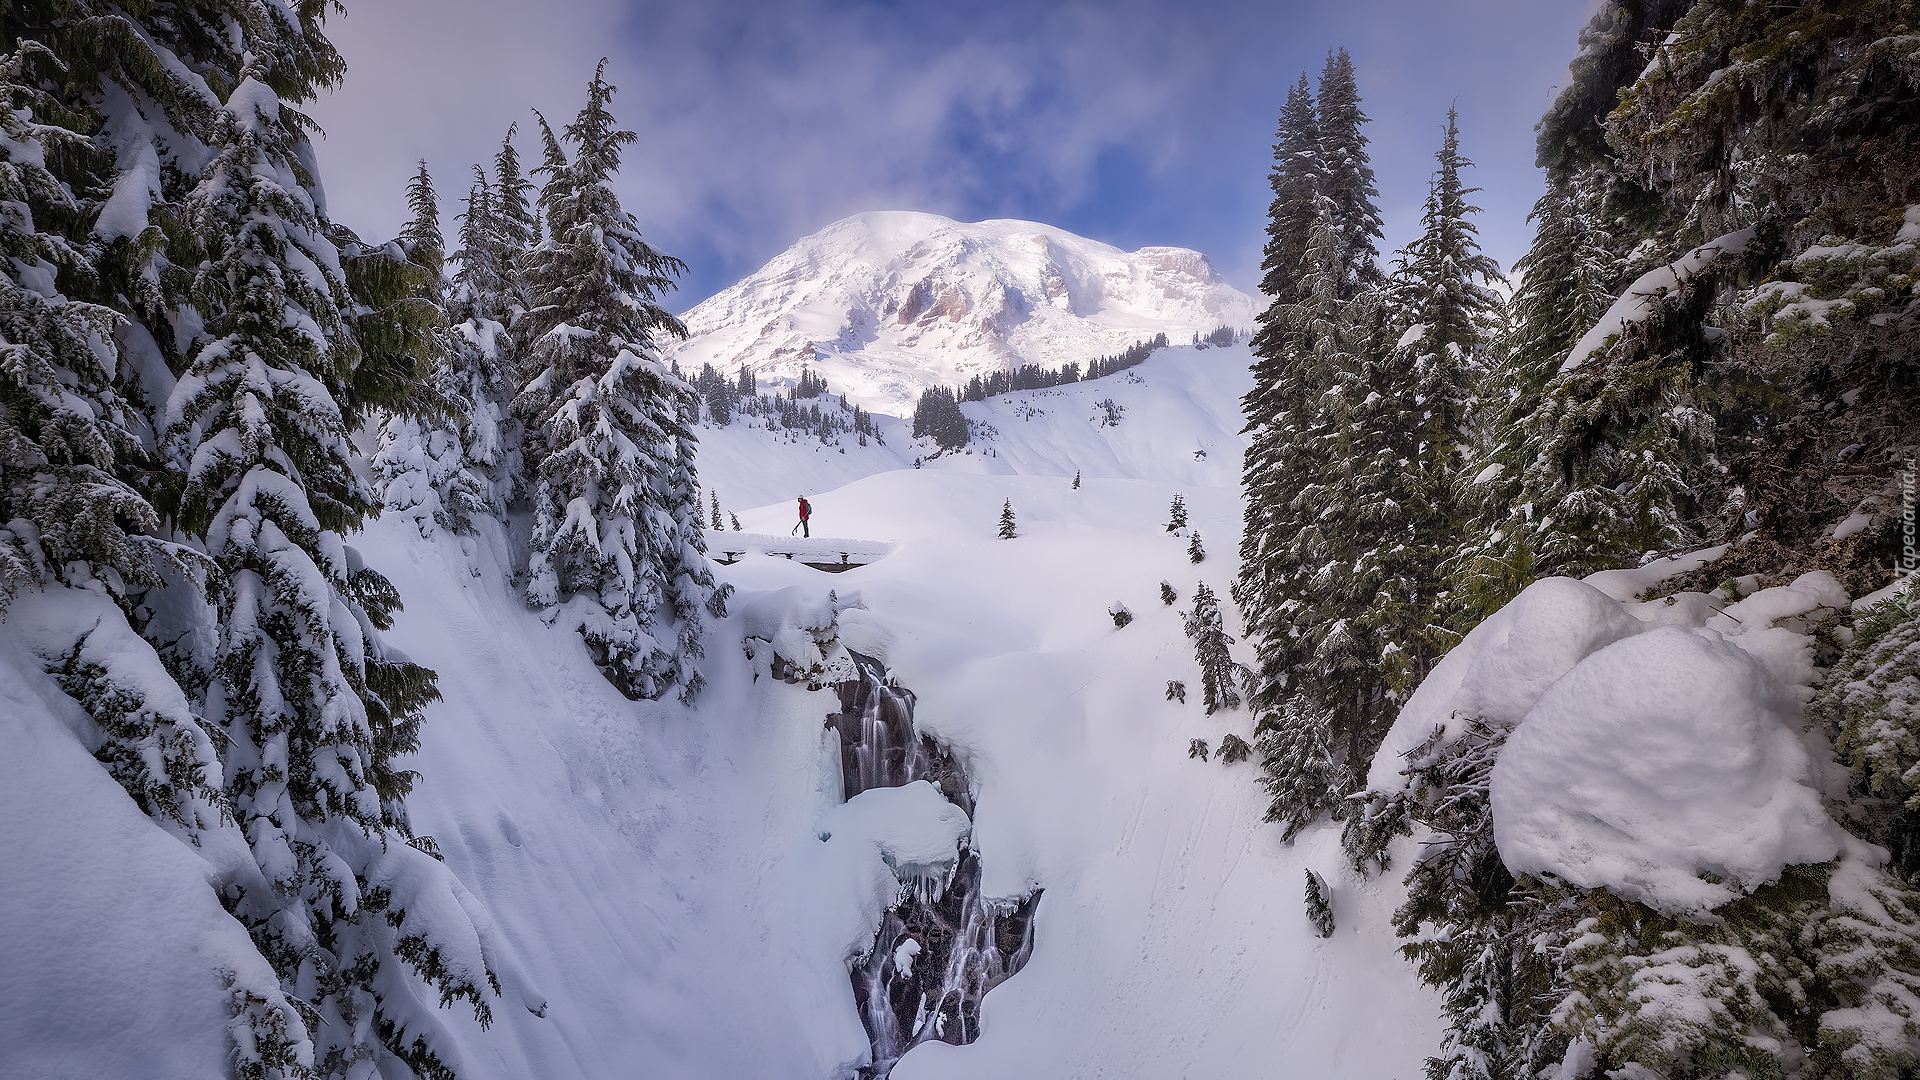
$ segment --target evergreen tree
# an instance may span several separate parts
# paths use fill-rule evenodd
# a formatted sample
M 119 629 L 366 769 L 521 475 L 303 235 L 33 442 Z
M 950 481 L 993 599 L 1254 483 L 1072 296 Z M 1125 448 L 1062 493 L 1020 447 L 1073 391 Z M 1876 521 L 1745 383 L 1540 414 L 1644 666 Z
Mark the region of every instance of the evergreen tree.
M 1182 496 L 1176 492 L 1171 505 L 1169 521 L 1166 527 L 1166 531 L 1176 533 L 1187 527 L 1187 510 Z
M 1076 470 L 1072 484 L 1072 489 L 1077 490 L 1081 487 L 1081 474 L 1079 470 Z
M 710 526 L 713 531 L 720 531 L 723 527 L 720 507 L 717 497 L 717 492 L 710 492 L 711 509 L 710 518 Z
M 1407 899 L 1394 915 L 1396 931 L 1410 942 L 1401 948 L 1427 983 L 1442 989 L 1449 1028 L 1438 1055 L 1428 1060 L 1429 1080 L 1520 1080 L 1555 1064 L 1568 1046 L 1568 1036 L 1549 1027 L 1551 1008 L 1567 994 L 1566 975 L 1557 957 L 1564 954 L 1574 920 L 1572 906 L 1520 887 L 1506 870 L 1495 844 L 1488 792 L 1490 773 L 1506 734 L 1474 720 L 1465 734 L 1435 755 L 1428 746 L 1414 756 L 1434 760 L 1411 774 L 1421 797 L 1412 800 L 1415 818 L 1434 832 L 1406 878 Z
M 693 390 L 656 360 L 656 335 L 685 335 L 680 323 L 655 302 L 684 264 L 649 247 L 610 186 L 624 147 L 637 137 L 619 129 L 607 108 L 615 89 L 604 80 L 604 62 L 588 86 L 588 103 L 563 133 L 575 152 L 569 161 L 559 139 L 543 122 L 546 182 L 539 197 L 548 235 L 524 260 L 522 275 L 532 306 L 523 321 L 532 346 L 522 373 L 524 388 L 513 404 L 525 424 L 534 516 L 527 590 L 529 603 L 580 631 L 601 670 L 622 692 L 636 698 L 657 698 L 677 686 L 689 698 L 702 684 L 693 662 L 700 654 L 704 616 L 723 616 L 726 589 L 715 589 L 700 528 L 691 425 L 698 406 Z
M 1903 592 L 1878 604 L 1855 621 L 1855 639 L 1834 665 L 1812 711 L 1834 737 L 1842 762 L 1849 767 L 1854 791 L 1863 797 L 1859 818 L 1871 840 L 1890 850 L 1892 869 L 1910 886 L 1920 886 L 1920 592 L 1909 585 Z
M 1190 542 L 1187 548 L 1187 552 L 1190 562 L 1196 565 L 1204 561 L 1206 555 L 1199 531 L 1195 529 L 1190 536 Z
M 1303 72 L 1282 106 L 1274 155 L 1276 161 L 1268 177 L 1274 197 L 1269 209 L 1260 291 L 1270 302 L 1260 321 L 1263 332 L 1272 320 L 1267 314 L 1303 299 L 1297 284 L 1314 228 L 1322 212 L 1320 201 L 1324 182 L 1320 130 L 1306 76 Z M 1262 343 L 1256 335 L 1255 350 L 1260 352 Z
M 1525 431 L 1527 418 L 1536 412 L 1561 363 L 1585 330 L 1599 320 L 1613 300 L 1609 287 L 1619 267 L 1599 226 L 1570 180 L 1552 183 L 1531 212 L 1537 231 L 1530 250 L 1514 267 L 1521 275 L 1509 307 L 1509 324 L 1492 350 L 1477 396 L 1486 415 L 1476 456 L 1466 469 L 1463 502 L 1472 515 L 1452 586 L 1465 619 L 1484 619 L 1536 579 L 1556 572 L 1570 551 L 1560 520 L 1537 513 L 1533 498 L 1552 477 L 1535 472 Z
M 51 97 L 35 87 L 27 66 L 35 58 L 51 59 L 42 45 L 22 41 L 0 60 L 0 133 L 0 205 L 0 252 L 7 260 L 0 278 L 0 614 L 15 590 L 48 579 L 76 585 L 98 580 L 117 598 L 160 583 L 161 563 L 180 563 L 173 547 L 159 539 L 160 515 L 146 497 L 123 478 L 144 456 L 145 417 L 127 397 L 111 341 L 121 317 L 104 306 L 69 300 L 54 289 L 56 278 L 83 270 L 90 255 L 49 227 L 51 221 L 82 212 L 70 187 L 49 171 L 46 163 L 84 143 L 81 133 L 56 121 L 74 123 Z
M 511 124 L 494 158 L 490 205 L 492 220 L 490 233 L 500 270 L 509 286 L 507 307 L 484 314 L 509 327 L 532 305 L 527 286 L 519 274 L 527 255 L 540 242 L 542 234 L 540 218 L 532 197 L 537 187 L 524 175 L 516 145 L 517 124 Z
M 1322 877 L 1309 868 L 1305 873 L 1305 907 L 1309 920 L 1314 926 L 1317 936 L 1324 938 L 1330 937 L 1335 929 L 1335 921 L 1331 905 L 1331 896 L 1329 888 Z
M 1209 587 L 1201 582 L 1193 593 L 1193 607 L 1184 624 L 1186 634 L 1194 644 L 1196 659 L 1201 671 L 1203 704 L 1207 714 L 1240 707 L 1240 695 L 1237 683 L 1237 666 L 1231 658 L 1229 647 L 1234 639 L 1226 634 L 1216 597 Z
M 1406 469 L 1415 449 L 1404 352 L 1391 347 L 1384 306 L 1375 292 L 1339 299 L 1338 236 L 1324 223 L 1317 231 L 1305 279 L 1310 298 L 1284 312 L 1280 339 L 1288 359 L 1282 382 L 1253 391 L 1279 404 L 1278 419 L 1253 431 L 1246 460 L 1247 526 L 1235 590 L 1259 661 L 1252 692 L 1257 735 L 1311 721 L 1314 733 L 1290 731 L 1262 749 L 1263 769 L 1318 769 L 1312 748 L 1317 738 L 1339 768 L 1332 788 L 1317 772 L 1297 777 L 1269 771 L 1267 781 L 1291 834 L 1357 788 L 1392 712 L 1393 697 L 1406 688 L 1415 625 Z
M 0 253 L 6 256 L 0 276 L 0 523 L 0 619 L 16 592 L 50 582 L 99 589 L 124 611 L 172 577 L 199 582 L 209 569 L 198 553 L 160 538 L 160 513 L 129 480 L 150 465 L 144 439 L 152 432 L 144 412 L 127 394 L 139 387 L 123 376 L 112 336 L 125 322 L 109 308 L 65 298 L 52 287 L 58 277 L 85 273 L 91 254 L 45 224 L 83 211 L 71 187 L 47 168 L 81 144 L 75 116 L 29 82 L 28 61 L 52 59 L 42 45 L 23 41 L 0 61 L 0 205 Z M 183 698 L 149 676 L 161 666 L 118 611 L 107 610 L 49 672 L 101 728 L 94 754 L 147 815 L 192 844 L 221 825 L 223 814 L 216 750 Z M 146 654 L 145 670 L 135 670 L 128 654 Z
M 1252 747 L 1237 734 L 1229 733 L 1223 737 L 1218 750 L 1219 758 L 1223 764 L 1236 764 L 1245 760 L 1250 756 Z
M 202 254 L 189 294 L 204 319 L 167 406 L 164 449 L 182 481 L 173 499 L 181 531 L 198 539 L 221 572 L 216 643 L 200 694 L 206 719 L 225 736 L 226 792 L 263 878 L 228 882 L 225 899 L 294 996 L 307 1003 L 314 1065 L 323 1075 L 372 1075 L 396 1060 L 415 1075 L 449 1077 L 441 1025 L 397 971 L 403 963 L 438 988 L 443 1002 L 466 999 L 484 1024 L 492 973 L 444 917 L 450 885 L 431 857 L 413 847 L 403 801 L 414 777 L 394 760 L 417 747 L 421 707 L 437 697 L 432 673 L 388 654 L 379 636 L 399 602 L 391 586 L 341 540 L 374 506 L 369 492 L 353 473 L 347 432 L 371 408 L 399 403 L 414 373 L 404 346 L 376 333 L 378 313 L 348 321 L 349 273 L 315 211 L 302 120 L 272 87 L 311 89 L 301 57 L 325 70 L 332 52 L 318 32 L 318 13 L 276 10 L 245 26 L 252 45 L 232 61 L 230 89 L 205 130 L 212 155 L 184 200 L 180 216 Z M 258 1044 L 236 1051 L 248 1069 L 270 1072 L 287 1025 L 249 1005 Z
M 999 519 L 997 535 L 999 539 L 1013 539 L 1017 536 L 1015 516 L 1009 500 L 1005 500 Z
M 1325 206 L 1321 212 L 1335 233 L 1337 295 L 1343 300 L 1383 284 L 1385 279 L 1377 264 L 1379 253 L 1375 243 L 1383 237 L 1383 226 L 1375 201 L 1378 196 L 1362 126 L 1369 120 L 1362 111 L 1352 60 L 1343 48 L 1329 55 L 1319 79 L 1315 121 L 1319 140 L 1320 193 Z
M 1256 727 L 1254 746 L 1261 769 L 1261 784 L 1271 800 L 1264 820 L 1283 824 L 1282 841 L 1290 841 L 1329 808 L 1340 794 L 1340 777 L 1332 756 L 1333 728 L 1327 713 L 1314 710 L 1303 697 L 1291 697 L 1261 716 Z
M 1160 597 L 1165 605 L 1170 606 L 1177 601 L 1178 595 L 1174 587 L 1167 581 L 1163 580 L 1160 584 Z
M 1404 563 L 1414 591 L 1405 626 L 1398 638 L 1413 649 L 1402 659 L 1407 676 L 1416 680 L 1453 639 L 1443 627 L 1451 602 L 1441 598 L 1447 570 L 1468 517 L 1457 495 L 1483 413 L 1476 399 L 1487 346 L 1497 330 L 1502 301 L 1489 286 L 1501 279 L 1496 263 L 1480 251 L 1468 196 L 1479 189 L 1465 187 L 1459 172 L 1472 164 L 1459 151 L 1457 111 L 1451 108 L 1422 220 L 1422 233 L 1403 255 L 1390 288 L 1396 323 L 1405 326 L 1397 347 L 1404 354 L 1382 369 L 1408 382 L 1386 388 L 1388 397 L 1406 403 L 1416 440 L 1406 474 L 1411 551 Z
M 1540 229 L 1490 383 L 1496 408 L 1477 475 L 1485 488 L 1467 568 L 1483 611 L 1537 576 L 1631 565 L 1653 549 L 1739 539 L 1718 562 L 1667 586 L 1684 591 L 1753 571 L 1784 579 L 1816 568 L 1832 571 L 1856 594 L 1885 585 L 1889 531 L 1834 538 L 1833 526 L 1886 484 L 1914 445 L 1915 383 L 1906 374 L 1917 323 L 1910 298 L 1894 300 L 1884 286 L 1912 265 L 1893 239 L 1916 193 L 1909 149 L 1920 129 L 1912 103 L 1920 82 L 1886 33 L 1915 15 L 1911 5 L 1744 5 L 1701 0 L 1614 0 L 1597 9 L 1565 89 L 1539 129 L 1551 188 L 1534 215 Z M 1851 773 L 1849 790 L 1826 789 L 1840 824 L 1890 851 L 1891 860 L 1851 838 L 1833 863 L 1795 867 L 1714 912 L 1661 912 L 1611 893 L 1506 877 L 1484 792 L 1504 734 L 1470 722 L 1468 733 L 1410 773 L 1413 787 L 1368 819 L 1378 834 L 1415 820 L 1434 830 L 1395 921 L 1425 979 L 1442 990 L 1451 1030 L 1429 1077 L 1788 1075 L 1826 1080 L 1906 1077 L 1920 1065 L 1913 1004 L 1920 981 L 1913 847 L 1906 775 L 1916 756 L 1902 731 L 1913 615 L 1889 600 L 1860 620 L 1811 711 Z
M 349 258 L 350 278 L 365 307 L 384 314 L 379 323 L 361 325 L 362 340 L 388 337 L 387 347 L 414 357 L 420 366 L 431 366 L 430 389 L 383 421 L 371 466 L 384 508 L 410 517 L 423 537 L 430 537 L 438 526 L 469 533 L 477 519 L 501 512 L 497 488 L 484 471 L 494 455 L 486 453 L 496 441 L 501 368 L 496 349 L 483 348 L 489 335 L 464 333 L 471 323 L 450 330 L 445 320 L 444 241 L 439 228 L 439 203 L 424 161 L 406 190 L 412 216 L 394 245 Z M 464 293 L 459 306 L 470 309 L 483 303 L 471 277 L 455 286 Z M 475 185 L 483 216 L 487 211 L 484 185 Z M 483 424 L 496 430 L 484 433 L 477 431 Z M 470 203 L 468 220 L 476 216 Z
M 951 389 L 942 385 L 925 389 L 917 403 L 913 419 L 912 438 L 931 437 L 944 450 L 952 450 L 965 446 L 970 438 L 968 424 Z

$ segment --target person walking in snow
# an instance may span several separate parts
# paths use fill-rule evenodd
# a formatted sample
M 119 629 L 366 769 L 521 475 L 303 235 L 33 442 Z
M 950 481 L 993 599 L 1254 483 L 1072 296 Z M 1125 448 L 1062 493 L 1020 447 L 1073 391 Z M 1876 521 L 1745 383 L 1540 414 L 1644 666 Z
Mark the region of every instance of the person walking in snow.
M 796 528 L 806 537 L 810 538 L 810 531 L 809 522 L 811 510 L 808 500 L 804 496 L 798 498 L 798 512 L 799 520 Z

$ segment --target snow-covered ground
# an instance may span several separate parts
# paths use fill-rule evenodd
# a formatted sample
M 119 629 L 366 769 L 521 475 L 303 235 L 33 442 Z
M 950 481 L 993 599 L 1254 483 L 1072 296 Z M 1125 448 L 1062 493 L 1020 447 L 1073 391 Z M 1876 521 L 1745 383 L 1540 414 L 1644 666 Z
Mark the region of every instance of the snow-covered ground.
M 830 456 L 744 428 L 703 432 L 702 480 L 756 532 L 785 534 L 797 492 L 815 504 L 815 534 L 882 542 L 871 565 L 836 575 L 753 553 L 719 573 L 741 591 L 708 646 L 708 689 L 695 708 L 623 700 L 596 671 L 576 636 L 546 628 L 515 594 L 501 536 L 420 538 L 401 520 L 379 521 L 355 542 L 407 598 L 391 641 L 439 673 L 444 700 L 429 710 L 411 812 L 492 918 L 504 989 L 490 1031 L 451 1009 L 469 1080 L 516 1077 L 838 1078 L 868 1052 L 846 969 L 892 883 L 875 851 L 822 842 L 839 787 L 821 727 L 834 695 L 760 677 L 741 649 L 748 622 L 817 610 L 836 592 L 844 633 L 919 694 L 918 722 L 957 750 L 979 790 L 973 833 L 989 897 L 1042 889 L 1031 962 L 986 997 L 978 1043 L 921 1045 L 895 1067 L 896 1077 L 1411 1076 L 1438 1036 L 1437 1005 L 1396 954 L 1387 919 L 1395 888 L 1347 876 L 1330 830 L 1281 847 L 1249 765 L 1190 760 L 1189 739 L 1251 734 L 1249 717 L 1166 701 L 1167 680 L 1199 681 L 1180 615 L 1197 581 L 1223 593 L 1233 574 L 1237 527 L 1238 399 L 1247 377 L 1244 349 L 1171 349 L 1124 376 L 966 406 L 982 437 L 967 451 L 925 460 L 904 433 L 870 456 Z M 246 949 L 201 883 L 196 855 L 141 816 L 85 753 L 76 719 L 35 658 L 13 648 L 0 658 L 7 709 L 6 811 L 14 822 L 70 804 L 79 826 L 14 831 L 0 895 L 0 997 L 32 978 L 48 1008 L 0 1019 L 0 1043 L 87 1049 L 35 1062 L 36 1076 L 175 1075 L 218 1060 L 225 1044 L 222 968 Z M 1315 937 L 1300 900 L 1308 866 L 1332 881 L 1340 927 L 1330 940 Z M 1163 525 L 1178 490 L 1210 555 L 1197 566 Z M 67 975 L 71 926 L 100 928 Z M 994 535 L 1005 502 L 1015 507 L 1019 538 Z M 1117 631 L 1107 611 L 1118 600 L 1137 618 Z M 1184 599 L 1168 608 L 1157 595 L 1164 578 Z M 74 865 L 70 876 L 14 869 Z

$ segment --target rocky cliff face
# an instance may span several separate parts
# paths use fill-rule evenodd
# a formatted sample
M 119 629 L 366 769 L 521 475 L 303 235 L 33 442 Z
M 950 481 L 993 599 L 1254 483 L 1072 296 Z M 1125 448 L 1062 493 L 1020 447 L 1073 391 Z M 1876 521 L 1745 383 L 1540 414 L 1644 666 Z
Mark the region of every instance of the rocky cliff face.
M 1163 332 L 1176 343 L 1223 326 L 1251 326 L 1254 302 L 1224 282 L 1200 252 L 1153 246 L 1130 253 L 1045 225 L 1008 219 L 969 224 L 919 212 L 874 212 L 847 218 L 801 240 L 755 273 L 684 315 L 691 336 L 673 354 L 684 369 L 711 363 L 730 375 L 742 364 L 753 366 L 762 385 L 789 385 L 805 364 L 826 376 L 833 390 L 875 411 L 905 414 L 923 388 L 1029 363 L 1051 366 L 1085 362 Z

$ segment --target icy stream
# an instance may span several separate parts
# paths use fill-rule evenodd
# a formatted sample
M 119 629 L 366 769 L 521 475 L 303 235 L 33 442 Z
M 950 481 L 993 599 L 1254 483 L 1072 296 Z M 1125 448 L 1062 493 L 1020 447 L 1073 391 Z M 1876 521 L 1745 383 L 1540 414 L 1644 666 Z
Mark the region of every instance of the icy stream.
M 873 1063 L 856 1072 L 857 1080 L 879 1080 L 910 1047 L 933 1039 L 961 1046 L 979 1037 L 979 1002 L 988 990 L 1021 969 L 1032 951 L 1033 914 L 1039 891 L 1019 900 L 992 900 L 982 897 L 980 856 L 964 841 L 952 870 L 934 877 L 902 867 L 901 899 L 885 916 L 869 954 L 851 972 L 856 1000 L 873 1048 Z M 860 677 L 836 684 L 842 709 L 828 718 L 840 737 L 844 794 L 848 799 L 863 791 L 927 780 L 971 818 L 974 805 L 968 777 L 951 754 L 917 731 L 913 721 L 914 693 L 891 683 L 878 660 L 854 652 Z

